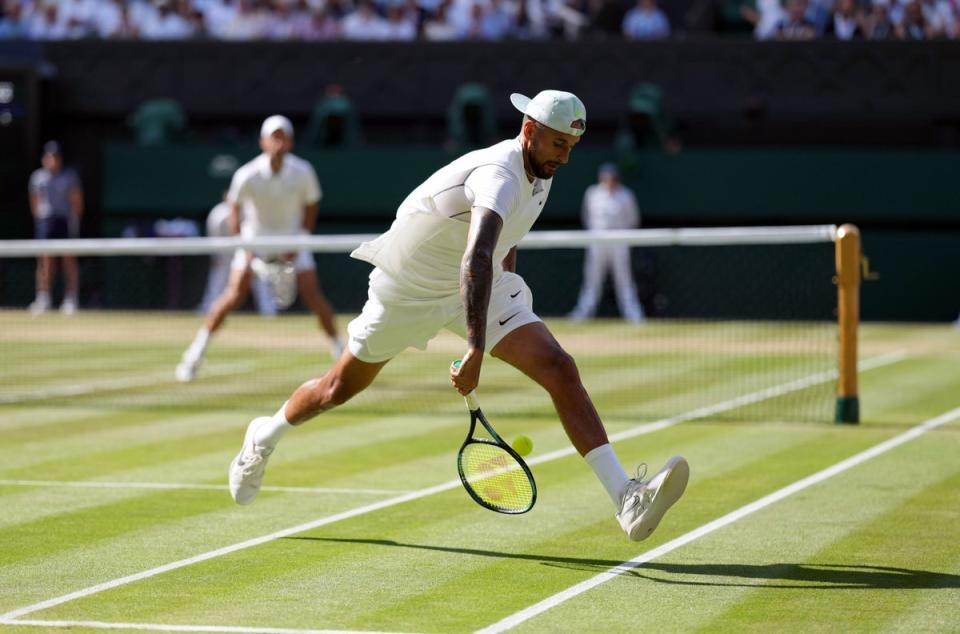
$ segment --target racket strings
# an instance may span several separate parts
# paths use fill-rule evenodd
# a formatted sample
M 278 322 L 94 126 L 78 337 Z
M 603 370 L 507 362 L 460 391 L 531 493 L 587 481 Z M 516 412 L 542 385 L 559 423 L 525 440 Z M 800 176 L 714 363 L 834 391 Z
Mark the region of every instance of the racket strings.
M 263 260 L 255 259 L 253 263 L 254 272 L 262 279 L 266 281 L 270 289 L 274 302 L 278 309 L 286 309 L 296 300 L 297 290 L 296 268 L 294 263 L 280 259 L 271 259 Z
M 508 511 L 520 512 L 529 508 L 534 498 L 533 487 L 526 474 L 514 457 L 500 446 L 478 443 L 471 443 L 465 447 L 461 455 L 461 465 L 466 482 L 473 492 L 489 506 Z

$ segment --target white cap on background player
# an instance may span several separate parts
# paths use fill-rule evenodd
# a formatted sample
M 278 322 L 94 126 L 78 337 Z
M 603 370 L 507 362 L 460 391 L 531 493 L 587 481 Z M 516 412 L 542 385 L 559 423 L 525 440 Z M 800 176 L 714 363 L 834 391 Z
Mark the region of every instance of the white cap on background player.
M 568 92 L 552 90 L 543 90 L 532 99 L 518 93 L 511 94 L 510 99 L 515 108 L 540 123 L 560 132 L 580 137 L 586 130 L 586 111 L 583 102 L 575 95 Z
M 260 137 L 270 137 L 276 130 L 281 130 L 285 133 L 287 137 L 293 138 L 293 127 L 291 121 L 286 117 L 282 115 L 273 115 L 265 119 L 261 127 Z

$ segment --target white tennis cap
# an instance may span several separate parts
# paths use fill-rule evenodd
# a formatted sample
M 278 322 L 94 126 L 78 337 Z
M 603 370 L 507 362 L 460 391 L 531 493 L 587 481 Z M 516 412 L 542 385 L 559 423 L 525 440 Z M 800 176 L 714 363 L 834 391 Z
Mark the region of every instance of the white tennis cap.
M 510 99 L 513 106 L 526 115 L 542 124 L 560 132 L 580 137 L 586 130 L 586 111 L 583 102 L 575 95 L 568 92 L 552 90 L 543 90 L 532 99 L 518 93 L 511 94 Z
M 293 127 L 291 122 L 287 117 L 280 115 L 273 115 L 265 119 L 261 127 L 260 137 L 270 137 L 276 130 L 281 130 L 285 133 L 287 137 L 293 137 Z

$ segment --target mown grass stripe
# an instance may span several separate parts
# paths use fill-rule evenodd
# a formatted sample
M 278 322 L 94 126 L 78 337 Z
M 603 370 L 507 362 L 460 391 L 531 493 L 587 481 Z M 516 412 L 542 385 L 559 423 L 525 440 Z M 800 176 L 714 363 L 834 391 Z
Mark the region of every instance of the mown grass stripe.
M 116 579 L 14 610 L 0 616 L 9 619 L 16 618 L 110 589 L 228 554 L 263 544 L 277 539 L 376 511 L 452 489 L 460 485 L 459 480 L 454 480 L 368 505 L 363 506 L 259 537 Z M 790 389 L 801 389 L 813 380 L 825 380 L 821 374 L 809 376 L 807 381 L 794 381 L 786 386 L 775 386 L 748 396 L 747 400 L 737 399 L 727 402 L 726 407 L 731 408 L 756 401 L 767 394 L 766 398 L 781 394 Z M 638 427 L 618 434 L 618 439 L 630 438 L 649 433 L 692 419 L 688 414 Z M 530 463 L 537 464 L 571 455 L 576 451 L 569 448 L 545 454 Z M 890 355 L 873 360 L 873 367 L 899 361 L 903 355 Z M 702 417 L 722 410 L 721 404 L 707 408 L 695 410 Z
M 939 629 L 958 621 L 960 606 L 955 599 L 960 586 L 960 575 L 950 573 L 960 562 L 952 532 L 943 528 L 950 526 L 960 502 L 960 465 L 948 457 L 960 449 L 958 428 L 953 428 L 920 438 L 896 458 L 889 455 L 846 475 L 842 483 L 822 488 L 777 514 L 775 521 L 782 528 L 780 542 L 782 550 L 796 552 L 811 541 L 820 543 L 778 580 L 757 579 L 757 589 L 715 613 L 703 626 L 705 630 L 724 628 L 736 631 L 758 621 L 768 624 L 770 631 L 788 632 L 806 629 L 878 631 L 934 631 L 938 628 L 904 628 L 899 618 L 922 596 L 939 605 Z M 871 609 L 845 610 L 853 602 L 839 590 L 856 590 L 866 594 L 858 604 L 879 603 Z M 769 587 L 803 591 L 765 592 L 758 589 Z M 885 478 L 896 464 L 902 465 L 895 478 Z M 844 509 L 844 514 L 822 514 L 822 509 Z M 757 527 L 750 533 L 757 539 Z M 816 588 L 828 592 L 808 592 Z M 739 540 L 750 538 L 741 534 Z
M 20 620 L 0 619 L 0 624 L 16 626 L 26 626 L 50 628 L 69 628 L 82 627 L 94 629 L 111 629 L 176 632 L 198 632 L 252 634 L 403 634 L 398 633 L 351 630 L 311 629 L 260 627 L 194 625 L 142 623 L 124 623 L 93 621 L 67 620 Z
M 139 373 L 134 376 L 127 375 L 122 377 L 84 382 L 73 380 L 66 384 L 60 383 L 53 387 L 48 387 L 12 394 L 0 394 L 0 404 L 11 404 L 35 401 L 44 401 L 49 399 L 91 395 L 96 393 L 126 390 L 133 388 L 152 387 L 165 383 L 174 383 L 172 372 L 157 371 L 150 373 Z M 204 371 L 210 376 L 225 376 L 250 372 L 257 366 L 251 362 L 226 366 L 217 365 Z
M 664 544 L 563 591 L 477 631 L 477 634 L 494 634 L 509 630 L 591 589 L 701 538 L 796 493 L 859 465 L 906 443 L 938 427 L 960 418 L 960 406 L 920 424 L 908 431 L 872 447 L 834 465 L 793 483 Z
M 69 481 L 41 480 L 6 480 L 0 479 L 0 486 L 62 487 L 79 488 L 136 489 L 183 490 L 205 490 L 228 491 L 228 486 L 224 485 L 183 483 L 141 482 Z M 300 493 L 392 495 L 408 492 L 403 490 L 391 489 L 335 488 L 315 487 L 266 486 L 260 488 L 265 491 Z
M 16 618 L 107 590 L 215 558 L 270 542 L 291 535 L 362 515 L 455 488 L 460 485 L 460 480 L 455 480 L 400 496 L 349 510 L 228 546 L 120 578 L 99 584 L 28 606 L 16 609 L 0 616 L 0 620 Z

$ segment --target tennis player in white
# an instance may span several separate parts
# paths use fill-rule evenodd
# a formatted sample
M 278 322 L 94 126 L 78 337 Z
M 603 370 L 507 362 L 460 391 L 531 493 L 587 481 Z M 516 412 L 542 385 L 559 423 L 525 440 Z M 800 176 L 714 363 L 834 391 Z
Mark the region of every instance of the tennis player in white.
M 459 369 L 451 369 L 451 384 L 464 395 L 478 386 L 485 351 L 514 366 L 548 390 L 570 441 L 593 469 L 612 500 L 618 520 L 631 539 L 642 540 L 652 532 L 668 508 L 683 494 L 690 470 L 683 457 L 673 457 L 652 479 L 629 478 L 613 451 L 601 421 L 583 385 L 575 363 L 533 311 L 531 291 L 516 272 L 516 246 L 541 214 L 556 170 L 567 162 L 586 127 L 585 105 L 572 93 L 548 90 L 531 99 L 515 93 L 510 100 L 524 114 L 520 136 L 465 155 L 437 171 L 402 202 L 390 231 L 356 249 L 352 256 L 373 264 L 367 302 L 360 316 L 350 323 L 348 349 L 324 376 L 303 383 L 273 417 L 255 418 L 248 426 L 241 450 L 229 467 L 230 493 L 239 505 L 253 502 L 260 488 L 267 460 L 285 433 L 320 413 L 342 404 L 371 384 L 385 363 L 408 347 L 422 348 L 443 328 L 464 336 L 467 345 Z
M 315 171 L 308 162 L 290 153 L 293 146 L 293 127 L 288 118 L 274 114 L 262 123 L 259 143 L 263 153 L 239 168 L 233 177 L 226 199 L 230 206 L 232 231 L 246 237 L 273 235 L 295 235 L 312 232 L 316 222 L 321 192 Z M 180 382 L 192 381 L 196 376 L 213 333 L 220 328 L 228 314 L 245 302 L 251 286 L 251 261 L 255 254 L 239 248 L 235 253 L 227 286 L 208 312 L 204 325 L 199 330 L 176 368 L 175 375 Z M 320 326 L 328 336 L 333 357 L 339 359 L 343 346 L 337 332 L 332 308 L 320 289 L 312 256 L 307 250 L 283 255 L 295 263 L 298 293 L 303 302 L 317 317 Z

